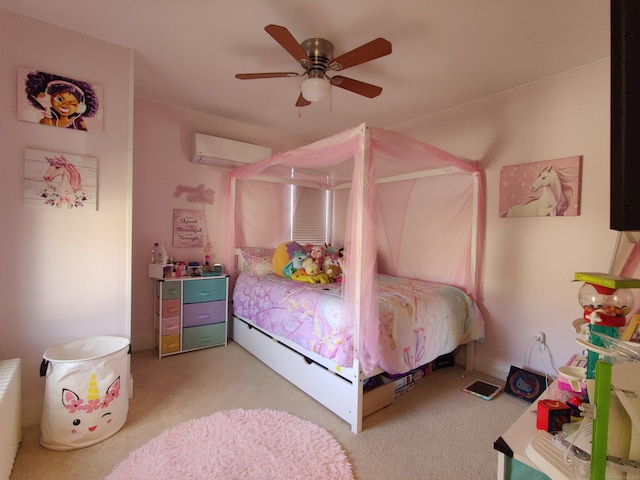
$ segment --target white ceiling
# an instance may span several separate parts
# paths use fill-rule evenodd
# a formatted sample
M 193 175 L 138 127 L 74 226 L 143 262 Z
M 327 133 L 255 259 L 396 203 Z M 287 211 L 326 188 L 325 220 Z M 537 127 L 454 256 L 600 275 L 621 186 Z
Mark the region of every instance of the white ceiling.
M 284 130 L 304 141 L 314 141 L 366 121 L 378 127 L 387 128 L 609 57 L 609 0 L 229 0 L 0 0 L 0 7 L 20 13 L 135 50 L 135 96 L 264 127 Z M 291 71 L 303 71 L 293 58 L 263 30 L 268 23 L 285 26 L 299 42 L 312 37 L 322 37 L 334 43 L 335 57 L 381 36 L 393 43 L 392 54 L 340 72 L 345 76 L 383 87 L 382 95 L 371 99 L 334 87 L 331 101 L 295 108 L 301 78 L 235 80 L 235 73 Z

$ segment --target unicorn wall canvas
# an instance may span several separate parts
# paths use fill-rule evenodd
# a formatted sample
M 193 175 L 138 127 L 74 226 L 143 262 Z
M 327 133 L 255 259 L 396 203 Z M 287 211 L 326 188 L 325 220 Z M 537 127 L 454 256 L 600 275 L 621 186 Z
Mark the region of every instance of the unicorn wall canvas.
M 580 198 L 581 168 L 582 156 L 516 165 L 506 166 L 501 169 L 500 180 L 500 196 L 499 211 L 501 217 L 562 216 L 579 216 Z
M 24 194 L 25 206 L 50 206 L 67 209 L 89 208 L 95 210 L 97 206 L 97 158 L 29 149 L 25 149 Z

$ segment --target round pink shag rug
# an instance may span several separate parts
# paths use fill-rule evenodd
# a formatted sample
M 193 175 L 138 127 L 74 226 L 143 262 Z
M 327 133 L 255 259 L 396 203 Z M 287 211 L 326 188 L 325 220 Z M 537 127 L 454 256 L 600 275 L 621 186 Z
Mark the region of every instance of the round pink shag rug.
M 180 479 L 278 479 L 353 479 L 352 468 L 344 451 L 335 438 L 321 427 L 285 412 L 266 409 L 256 410 L 235 409 L 216 413 L 210 416 L 187 421 L 166 431 L 131 453 L 107 476 L 107 480 Z

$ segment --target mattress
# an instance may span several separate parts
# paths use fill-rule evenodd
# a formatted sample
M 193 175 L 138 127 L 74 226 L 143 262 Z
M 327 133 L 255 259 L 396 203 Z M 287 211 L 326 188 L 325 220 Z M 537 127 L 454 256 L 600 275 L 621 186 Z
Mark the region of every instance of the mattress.
M 395 277 L 379 274 L 377 279 L 379 300 L 378 345 L 373 355 L 379 367 L 391 374 L 404 373 L 429 362 L 441 355 L 452 351 L 459 345 L 484 338 L 484 322 L 477 306 L 470 296 L 458 288 L 419 280 Z M 339 366 L 350 367 L 353 361 L 353 332 L 344 320 L 341 283 L 313 284 L 282 278 L 276 275 L 253 275 L 247 271 L 239 275 L 233 291 L 233 314 L 248 321 L 262 329 L 336 362 Z

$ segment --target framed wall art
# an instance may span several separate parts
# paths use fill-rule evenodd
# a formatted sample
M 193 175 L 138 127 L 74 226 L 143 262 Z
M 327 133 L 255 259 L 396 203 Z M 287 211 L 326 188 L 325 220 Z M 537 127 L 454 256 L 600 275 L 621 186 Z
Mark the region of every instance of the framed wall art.
M 98 170 L 98 159 L 94 157 L 31 149 L 26 149 L 24 157 L 24 206 L 46 206 L 70 209 L 76 209 L 81 207 L 85 209 L 97 210 Z
M 41 71 L 20 67 L 18 71 L 17 92 L 17 119 L 33 123 L 74 130 L 98 132 L 103 132 L 102 94 L 104 90 L 100 85 Z
M 582 162 L 582 156 L 575 156 L 560 159 L 506 166 L 501 169 L 500 178 L 500 189 L 499 212 L 501 217 L 569 216 L 576 216 L 580 214 L 580 205 Z
M 173 209 L 173 247 L 203 247 L 204 227 L 205 223 L 204 210 L 177 209 Z

